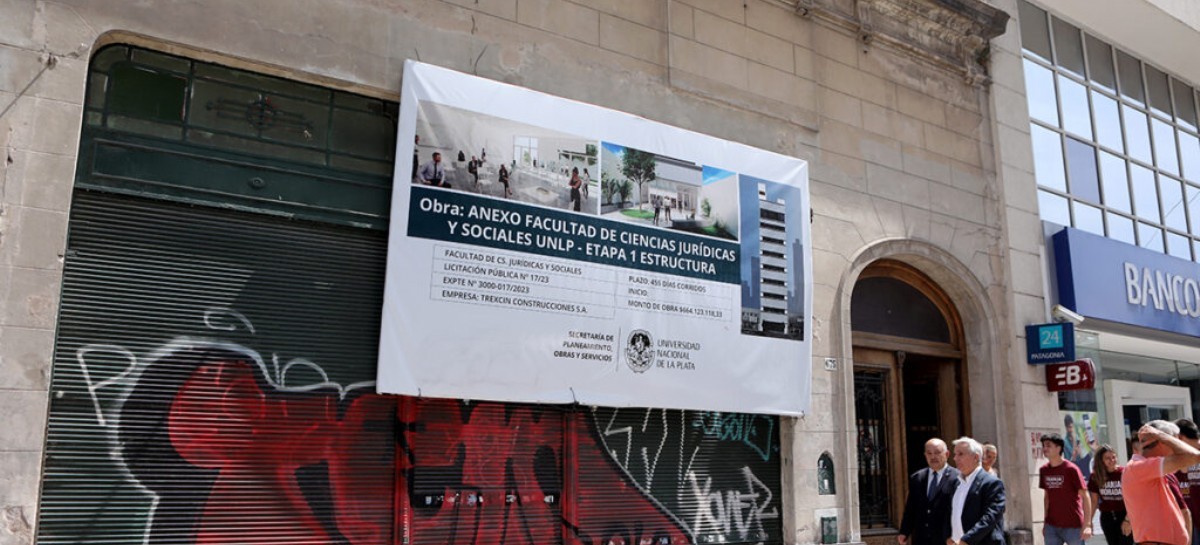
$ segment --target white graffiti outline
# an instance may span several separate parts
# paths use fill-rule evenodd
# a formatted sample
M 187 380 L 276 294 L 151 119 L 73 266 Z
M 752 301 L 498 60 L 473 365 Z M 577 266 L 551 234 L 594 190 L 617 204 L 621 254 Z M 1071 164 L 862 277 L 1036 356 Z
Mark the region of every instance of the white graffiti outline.
M 651 492 L 650 488 L 644 485 L 632 474 L 628 465 L 630 449 L 632 442 L 632 427 L 627 427 L 612 431 L 612 426 L 620 413 L 621 409 L 612 409 L 611 415 L 603 433 L 604 445 L 617 464 L 618 468 L 633 486 L 642 493 L 644 498 L 657 507 L 659 511 L 685 531 L 694 541 L 696 534 L 689 526 L 685 520 L 669 509 Z M 608 446 L 607 436 L 623 433 L 627 436 L 625 463 L 621 463 L 616 451 Z M 597 418 L 598 407 L 592 407 L 591 413 L 598 430 L 600 422 Z M 649 413 L 650 409 L 644 409 Z
M 623 468 L 628 467 L 628 464 L 632 442 L 632 427 L 628 426 L 617 429 L 612 428 L 620 411 L 614 410 L 604 432 L 605 439 L 605 444 L 607 447 L 607 437 L 624 433 L 626 436 L 626 444 L 624 461 L 619 464 Z M 620 462 L 617 452 L 610 447 L 609 451 L 612 456 Z
M 667 410 L 660 410 L 662 417 L 663 428 L 664 432 L 661 436 L 660 443 L 655 453 L 652 464 L 647 455 L 649 450 L 646 447 L 642 447 L 641 452 L 646 471 L 646 486 L 648 489 L 653 488 L 653 481 L 662 452 L 666 444 L 669 428 L 667 421 Z M 650 417 L 651 411 L 647 411 L 641 431 L 646 433 Z
M 120 413 L 146 369 L 180 351 L 204 351 L 216 349 L 243 355 L 247 359 L 253 361 L 265 382 L 279 392 L 306 392 L 326 388 L 334 389 L 342 401 L 351 392 L 375 386 L 375 380 L 356 382 L 345 386 L 330 380 L 327 372 L 316 363 L 305 358 L 293 358 L 280 368 L 278 354 L 271 354 L 273 373 L 259 352 L 242 345 L 214 338 L 180 336 L 159 347 L 143 358 L 123 346 L 99 343 L 85 345 L 76 350 L 75 358 L 80 368 L 100 426 L 105 429 L 111 438 L 109 456 L 124 474 L 127 481 L 150 499 L 149 516 L 142 535 L 142 545 L 149 544 L 155 515 L 161 499 L 157 494 L 139 481 L 126 464 L 119 435 Z M 116 375 L 95 383 L 87 361 L 90 354 L 103 352 L 119 354 L 129 360 L 129 365 Z M 236 331 L 236 325 L 215 323 L 214 316 L 224 315 L 236 318 L 253 334 L 256 328 L 242 313 L 226 308 L 212 308 L 204 312 L 204 324 L 210 329 L 221 331 Z M 302 367 L 316 372 L 321 378 L 320 382 L 296 386 L 287 386 L 287 373 L 294 367 Z M 110 387 L 120 388 L 114 403 L 115 415 L 107 419 L 97 392 Z
M 606 450 L 630 483 L 689 535 L 694 542 L 721 542 L 735 530 L 744 539 L 757 539 L 761 545 L 767 534 L 764 521 L 779 519 L 779 506 L 773 505 L 774 495 L 770 488 L 757 477 L 748 465 L 741 469 L 745 484 L 745 490 L 712 491 L 712 477 L 702 477 L 692 468 L 701 448 L 698 444 L 686 459 L 686 467 L 682 468 L 676 498 L 685 504 L 694 501 L 698 504 L 696 520 L 690 523 L 666 508 L 658 498 L 651 493 L 651 482 L 659 459 L 671 434 L 678 433 L 681 466 L 684 460 L 686 431 L 703 426 L 687 422 L 685 414 L 680 413 L 679 430 L 673 431 L 667 425 L 667 409 L 643 409 L 641 431 L 648 430 L 652 411 L 661 411 L 664 429 L 659 447 L 652 460 L 648 446 L 640 448 L 647 479 L 643 481 L 635 477 L 629 464 L 633 435 L 632 426 L 614 428 L 623 409 L 612 409 L 606 423 L 599 418 L 599 408 L 593 407 L 591 411 L 598 430 L 603 426 L 602 436 Z M 625 435 L 626 444 L 624 460 L 608 440 L 612 435 Z M 721 535 L 705 535 L 705 532 L 717 532 Z M 687 497 L 689 487 L 692 498 Z M 700 487 L 701 477 L 705 486 Z M 753 449 L 761 455 L 760 449 Z
M 87 385 L 87 390 L 93 404 L 99 426 L 108 427 L 96 391 L 122 379 L 135 370 L 138 363 L 137 356 L 132 352 L 119 345 L 96 344 L 84 346 L 77 350 L 75 356 Z M 115 376 L 93 384 L 90 372 L 86 361 L 87 355 L 95 352 L 103 352 L 116 353 L 124 356 L 131 362 L 126 368 Z
M 236 325 L 232 324 L 218 325 L 214 324 L 213 318 L 222 314 L 235 318 L 245 325 L 248 331 L 252 334 L 256 334 L 256 330 L 250 320 L 243 314 L 235 310 L 221 307 L 207 309 L 204 313 L 204 323 L 209 329 L 225 331 L 236 331 Z
M 743 466 L 742 471 L 746 485 L 746 491 L 736 490 L 712 491 L 712 477 L 705 477 L 703 487 L 694 471 L 688 474 L 694 498 L 698 505 L 695 514 L 695 524 L 693 531 L 699 535 L 706 527 L 727 536 L 735 529 L 740 539 L 753 538 L 761 539 L 767 534 L 762 521 L 779 519 L 779 509 L 771 505 L 774 497 L 771 491 L 753 472 L 749 466 Z M 760 491 L 766 495 L 765 499 L 759 503 Z M 750 534 L 756 530 L 756 535 Z

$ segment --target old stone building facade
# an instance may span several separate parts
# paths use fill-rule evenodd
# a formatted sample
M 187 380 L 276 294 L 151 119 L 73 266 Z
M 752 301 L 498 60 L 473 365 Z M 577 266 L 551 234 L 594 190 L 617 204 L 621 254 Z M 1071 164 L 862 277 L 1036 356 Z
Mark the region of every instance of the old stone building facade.
M 1009 498 L 1005 525 L 1015 542 L 1034 542 L 1042 517 L 1028 435 L 1053 427 L 1043 375 L 1024 362 L 1022 325 L 1048 321 L 1047 272 L 1030 138 L 1016 0 L 605 0 L 420 0 L 316 2 L 109 2 L 14 0 L 0 6 L 0 333 L 0 481 L 0 544 L 96 541 L 127 542 L 221 541 L 249 530 L 238 523 L 238 490 L 288 499 L 262 509 L 260 541 L 321 541 L 456 541 L 436 530 L 450 524 L 413 506 L 472 491 L 465 472 L 453 487 L 424 492 L 402 460 L 417 457 L 399 435 L 424 432 L 438 421 L 420 400 L 338 401 L 332 418 L 303 398 L 264 418 L 265 425 L 292 434 L 324 414 L 334 428 L 388 414 L 381 464 L 365 463 L 331 445 L 313 459 L 273 460 L 285 471 L 279 482 L 225 481 L 187 465 L 183 439 L 164 430 L 170 417 L 153 400 L 174 395 L 201 379 L 157 377 L 140 365 L 194 365 L 171 340 L 196 335 L 197 326 L 170 312 L 184 299 L 220 300 L 219 274 L 257 278 L 273 264 L 313 274 L 244 283 L 243 303 L 267 310 L 253 321 L 265 346 L 314 346 L 314 353 L 367 353 L 339 382 L 371 377 L 372 338 L 352 335 L 379 322 L 370 313 L 330 311 L 348 299 L 339 294 L 295 301 L 288 289 L 325 283 L 324 269 L 290 253 L 328 255 L 365 276 L 376 275 L 394 147 L 394 111 L 406 58 L 617 110 L 809 162 L 814 269 L 813 361 L 811 415 L 765 419 L 753 464 L 762 488 L 705 490 L 696 501 L 678 499 L 702 486 L 683 478 L 661 498 L 647 483 L 616 480 L 607 489 L 639 489 L 623 522 L 654 519 L 667 529 L 653 535 L 584 533 L 589 508 L 539 475 L 538 501 L 550 507 L 550 534 L 477 534 L 472 541 L 677 542 L 893 542 L 910 470 L 921 466 L 920 445 L 930 436 L 970 436 L 997 443 Z M 562 445 L 586 440 L 602 409 L 566 410 Z M 185 309 L 203 332 L 234 332 L 236 317 L 210 317 L 201 307 Z M 528 430 L 543 422 L 542 408 L 500 408 L 509 425 L 529 410 Z M 304 189 L 261 197 L 280 178 Z M 299 452 L 301 446 L 283 440 L 265 447 L 272 453 Z M 298 130 L 277 133 L 294 115 L 305 119 Z M 627 459 L 613 462 L 628 481 L 634 469 Z M 361 300 L 369 307 L 380 288 L 367 286 Z M 314 413 L 295 425 L 280 422 L 305 411 Z M 292 479 L 318 465 L 321 477 Z M 648 435 L 641 448 L 666 444 Z M 564 486 L 587 486 L 568 474 Z

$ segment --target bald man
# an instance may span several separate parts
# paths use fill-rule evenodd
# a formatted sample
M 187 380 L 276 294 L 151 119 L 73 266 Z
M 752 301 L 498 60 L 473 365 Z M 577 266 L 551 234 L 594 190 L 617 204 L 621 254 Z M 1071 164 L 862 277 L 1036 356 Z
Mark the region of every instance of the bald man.
M 908 495 L 897 541 L 901 545 L 944 545 L 948 537 L 948 523 L 953 493 L 959 472 L 954 468 L 947 465 L 949 453 L 946 443 L 942 439 L 934 438 L 926 441 L 924 453 L 928 466 L 910 475 Z

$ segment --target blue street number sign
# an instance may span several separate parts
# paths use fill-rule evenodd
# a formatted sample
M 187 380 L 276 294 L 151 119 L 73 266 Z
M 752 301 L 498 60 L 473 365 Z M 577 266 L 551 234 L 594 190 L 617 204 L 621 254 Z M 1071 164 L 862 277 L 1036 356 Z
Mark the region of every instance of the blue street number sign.
M 1075 360 L 1075 347 L 1074 326 L 1070 323 L 1053 323 L 1026 326 L 1028 363 L 1037 365 L 1072 361 Z

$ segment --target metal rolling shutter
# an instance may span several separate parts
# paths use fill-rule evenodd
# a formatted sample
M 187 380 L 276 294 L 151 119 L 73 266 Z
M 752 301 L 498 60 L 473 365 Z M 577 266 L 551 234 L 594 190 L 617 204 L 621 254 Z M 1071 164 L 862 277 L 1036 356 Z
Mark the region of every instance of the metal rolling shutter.
M 372 395 L 387 233 L 78 190 L 74 196 L 55 357 L 38 543 L 390 543 L 394 535 L 395 399 Z
M 681 543 L 783 543 L 778 417 L 757 415 L 655 409 L 593 408 L 577 412 L 578 446 L 578 496 L 575 512 L 583 542 L 598 545 L 673 545 Z
M 565 410 L 555 406 L 404 398 L 400 414 L 404 458 L 401 462 L 402 514 L 405 530 L 404 543 L 448 545 L 551 545 L 563 542 L 562 516 L 564 492 L 563 470 Z

